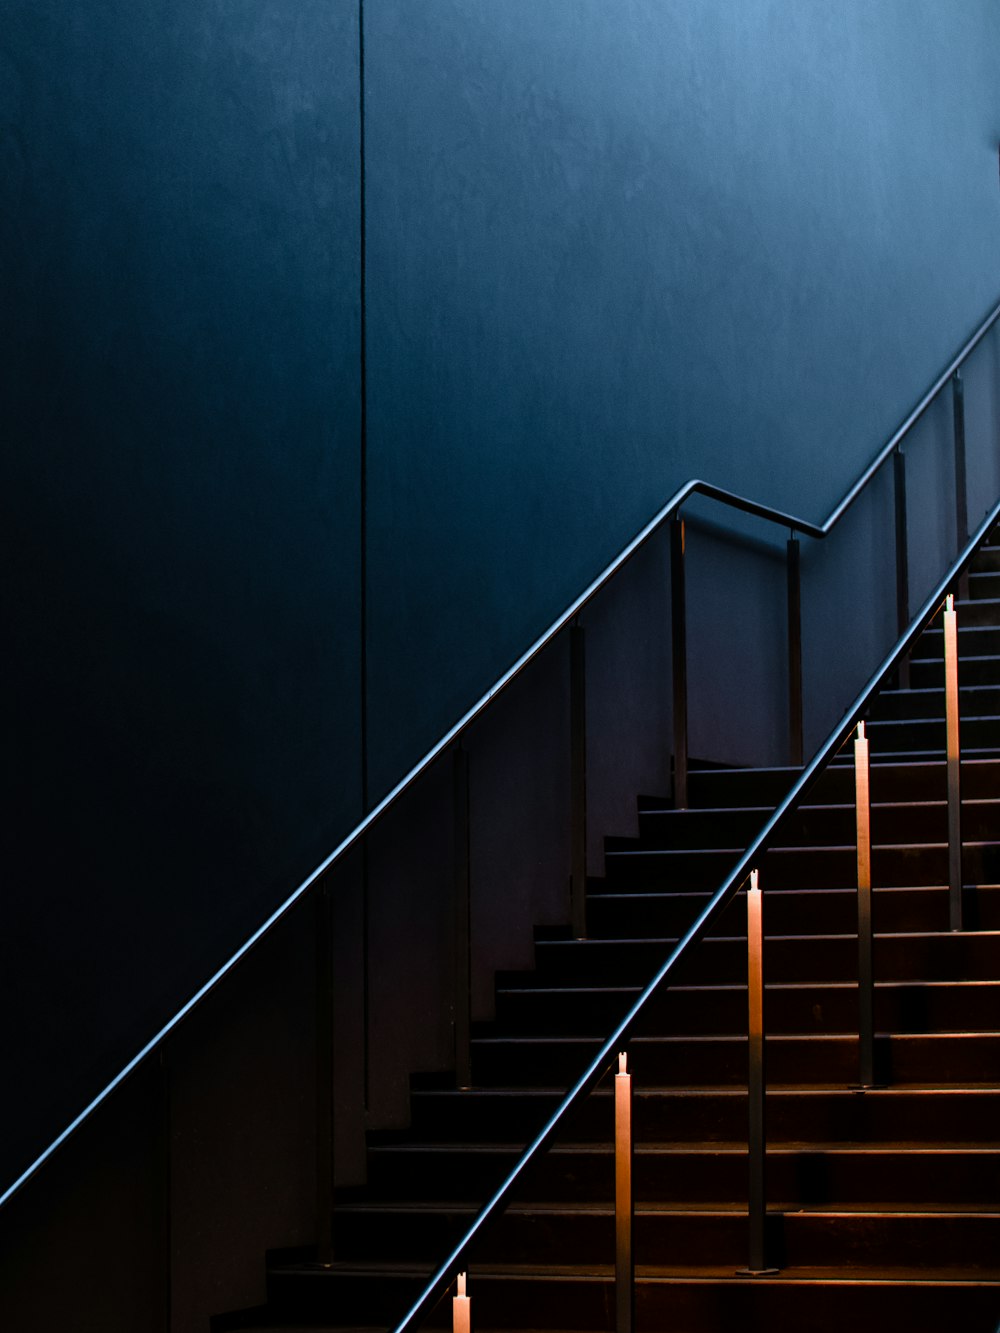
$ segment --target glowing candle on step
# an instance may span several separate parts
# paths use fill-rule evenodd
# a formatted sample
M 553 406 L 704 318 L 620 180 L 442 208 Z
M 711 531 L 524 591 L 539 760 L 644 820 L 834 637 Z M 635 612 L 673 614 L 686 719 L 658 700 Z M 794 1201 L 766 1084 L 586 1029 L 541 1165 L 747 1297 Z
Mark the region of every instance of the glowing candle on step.
M 470 1333 L 471 1326 L 470 1299 L 466 1294 L 466 1273 L 460 1273 L 457 1277 L 457 1294 L 453 1299 L 453 1333 Z

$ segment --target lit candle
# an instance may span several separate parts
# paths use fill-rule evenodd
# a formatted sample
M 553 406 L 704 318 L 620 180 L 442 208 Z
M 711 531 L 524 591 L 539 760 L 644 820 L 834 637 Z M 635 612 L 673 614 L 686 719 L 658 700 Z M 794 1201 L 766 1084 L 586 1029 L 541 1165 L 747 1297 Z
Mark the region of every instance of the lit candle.
M 457 1275 L 457 1294 L 453 1299 L 453 1333 L 470 1333 L 471 1326 L 470 1299 L 466 1294 L 466 1272 Z

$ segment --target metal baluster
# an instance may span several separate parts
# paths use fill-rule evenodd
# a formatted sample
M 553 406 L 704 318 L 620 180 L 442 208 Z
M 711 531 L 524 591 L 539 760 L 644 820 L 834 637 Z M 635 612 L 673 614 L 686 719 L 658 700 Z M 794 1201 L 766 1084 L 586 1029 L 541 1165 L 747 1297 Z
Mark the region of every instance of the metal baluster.
M 332 960 L 333 938 L 332 901 L 329 883 L 322 882 L 316 900 L 316 1021 L 316 1114 L 317 1259 L 320 1264 L 330 1265 L 334 1258 L 333 1229 L 333 1201 L 335 1177 L 334 1142 L 334 1117 L 335 1099 L 334 1064 L 333 964 Z
M 874 1087 L 874 1002 L 871 876 L 870 795 L 869 743 L 866 737 L 864 722 L 859 722 L 854 748 L 855 760 L 857 883 L 859 1010 L 859 1084 L 862 1089 Z
M 452 1299 L 453 1315 L 453 1333 L 470 1333 L 471 1327 L 471 1299 L 467 1294 L 467 1274 L 463 1272 L 457 1275 L 456 1284 L 456 1294 Z
M 747 1268 L 739 1271 L 742 1276 L 758 1276 L 777 1271 L 766 1266 L 765 1239 L 766 1208 L 765 1185 L 765 1075 L 764 1066 L 762 897 L 757 870 L 752 870 L 747 891 L 748 977 L 748 1194 L 749 1260 Z
M 953 425 L 955 458 L 956 509 L 956 547 L 960 550 L 968 540 L 968 510 L 964 395 L 964 384 L 960 370 L 956 370 L 952 378 Z M 959 579 L 958 590 L 960 599 L 968 598 L 968 574 L 964 571 Z
M 470 858 L 471 841 L 470 828 L 470 785 L 468 752 L 459 744 L 455 749 L 453 763 L 454 797 L 454 1028 L 456 1083 L 459 1088 L 471 1087 L 471 945 L 470 895 L 471 887 Z
M 570 910 L 573 935 L 577 939 L 586 939 L 587 820 L 586 676 L 584 628 L 576 623 L 570 628 L 570 713 L 571 735 L 571 857 Z
M 634 1272 L 632 1243 L 634 1211 L 632 1183 L 633 1150 L 632 1129 L 632 1081 L 627 1069 L 626 1053 L 620 1053 L 618 1069 L 615 1080 L 615 1183 L 616 1289 L 616 1333 L 631 1333 L 634 1325 Z
M 953 595 L 948 595 L 943 617 L 946 719 L 948 820 L 949 916 L 950 930 L 957 931 L 963 929 L 961 812 L 957 624 Z
M 895 518 L 896 600 L 897 612 L 897 631 L 900 638 L 909 626 L 908 526 L 907 515 L 905 458 L 901 449 L 897 447 L 893 455 Z M 910 663 L 908 654 L 900 663 L 898 671 L 899 689 L 908 689 L 910 685 Z
M 802 678 L 800 548 L 794 531 L 787 544 L 787 598 L 788 634 L 789 737 L 790 761 L 793 766 L 801 767 L 803 760 L 803 701 Z
M 671 604 L 674 758 L 674 804 L 677 809 L 687 809 L 688 741 L 687 728 L 688 720 L 685 586 L 684 560 L 685 554 L 685 525 L 678 513 L 671 522 Z

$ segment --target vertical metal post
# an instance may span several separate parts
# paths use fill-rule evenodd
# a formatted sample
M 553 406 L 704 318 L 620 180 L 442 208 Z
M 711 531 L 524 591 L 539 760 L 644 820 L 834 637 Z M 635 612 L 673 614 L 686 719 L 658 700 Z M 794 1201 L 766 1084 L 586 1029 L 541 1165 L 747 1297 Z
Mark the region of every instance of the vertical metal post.
M 333 945 L 331 889 L 325 881 L 319 888 L 316 899 L 316 1159 L 317 1259 L 321 1265 L 330 1265 L 334 1258 L 333 1227 L 333 1210 L 335 1175 L 334 1132 L 335 1087 L 334 1082 Z
M 856 810 L 857 882 L 859 1010 L 859 1085 L 863 1088 L 874 1087 L 874 998 L 871 875 L 870 790 L 869 744 L 863 722 L 859 722 L 857 736 L 854 743 Z
M 743 1275 L 756 1276 L 775 1271 L 766 1267 L 765 1244 L 766 1200 L 765 1193 L 765 1081 L 764 1060 L 762 895 L 759 886 L 758 870 L 752 870 L 747 891 L 748 977 L 748 1193 L 749 1261 Z
M 467 1294 L 466 1272 L 457 1274 L 456 1289 L 456 1296 L 452 1299 L 453 1313 L 453 1333 L 470 1333 L 471 1327 L 471 1300 Z
M 684 561 L 685 551 L 685 525 L 678 513 L 670 523 L 671 541 L 671 614 L 674 756 L 674 804 L 677 809 L 687 809 L 688 739 L 687 730 L 688 718 L 685 583 Z
M 632 1242 L 634 1211 L 632 1184 L 633 1145 L 632 1134 L 632 1081 L 627 1069 L 626 1053 L 620 1053 L 618 1069 L 615 1080 L 615 1180 L 616 1290 L 616 1333 L 632 1333 L 634 1322 L 634 1272 Z
M 157 1076 L 158 1086 L 160 1190 L 159 1202 L 162 1293 L 161 1321 L 158 1326 L 163 1333 L 170 1333 L 172 1326 L 173 1287 L 172 1166 L 172 1126 L 169 1048 L 164 1044 L 159 1047 Z
M 943 618 L 944 643 L 948 817 L 949 915 L 949 928 L 955 932 L 963 928 L 961 808 L 957 625 L 953 595 L 948 595 Z
M 570 716 L 571 738 L 571 856 L 570 911 L 573 936 L 577 939 L 586 939 L 587 820 L 586 680 L 585 632 L 582 626 L 575 623 L 570 630 Z
M 956 370 L 952 378 L 952 394 L 955 461 L 956 511 L 956 546 L 960 551 L 968 539 L 968 513 L 964 389 L 964 384 L 960 370 Z M 968 574 L 963 572 L 960 578 L 958 587 L 959 597 L 963 599 L 968 598 Z
M 787 542 L 787 591 L 788 647 L 789 729 L 790 762 L 794 766 L 801 766 L 803 761 L 803 715 L 801 617 L 800 549 L 798 540 L 792 535 Z
M 468 752 L 459 744 L 453 752 L 454 832 L 454 1030 L 456 1083 L 459 1088 L 471 1087 L 471 934 L 470 891 L 471 883 L 470 860 L 471 843 L 470 828 L 470 785 Z
M 895 504 L 895 542 L 897 631 L 900 638 L 909 625 L 908 523 L 907 514 L 905 456 L 898 446 L 893 455 L 894 496 Z M 910 663 L 907 655 L 900 663 L 898 671 L 899 689 L 910 688 Z

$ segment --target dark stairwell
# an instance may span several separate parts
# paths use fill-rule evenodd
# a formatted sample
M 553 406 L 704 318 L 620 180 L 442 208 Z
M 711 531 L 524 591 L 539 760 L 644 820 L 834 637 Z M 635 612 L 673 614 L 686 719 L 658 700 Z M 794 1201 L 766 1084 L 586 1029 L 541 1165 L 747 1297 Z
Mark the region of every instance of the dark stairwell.
M 628 1046 L 635 1087 L 635 1244 L 637 1328 L 688 1331 L 744 1326 L 879 1329 L 892 1319 L 915 1329 L 951 1327 L 993 1333 L 1000 1315 L 1000 656 L 1000 538 L 994 536 L 977 553 L 959 609 L 964 930 L 950 931 L 942 632 L 936 618 L 911 652 L 908 688 L 884 688 L 870 708 L 875 965 L 875 1088 L 859 1092 L 854 779 L 847 746 L 825 771 L 763 857 L 768 1094 L 767 1248 L 777 1274 L 750 1279 L 735 1275 L 747 1257 L 746 938 L 744 894 L 737 897 L 670 985 L 648 1004 Z M 441 1076 L 413 1079 L 409 1130 L 369 1134 L 367 1188 L 338 1193 L 333 1210 L 334 1262 L 320 1267 L 311 1251 L 269 1255 L 267 1307 L 215 1319 L 215 1330 L 392 1327 L 650 977 L 797 776 L 797 769 L 694 769 L 688 776 L 688 810 L 662 798 L 639 798 L 639 837 L 607 839 L 605 877 L 587 882 L 587 939 L 553 928 L 537 931 L 534 970 L 497 976 L 495 1020 L 473 1028 L 470 1088 L 457 1089 Z M 573 1111 L 494 1227 L 480 1239 L 467 1265 L 477 1327 L 574 1330 L 614 1328 L 614 1173 L 611 1087 L 607 1077 Z M 429 1322 L 444 1322 L 451 1304 L 443 1301 Z

